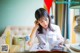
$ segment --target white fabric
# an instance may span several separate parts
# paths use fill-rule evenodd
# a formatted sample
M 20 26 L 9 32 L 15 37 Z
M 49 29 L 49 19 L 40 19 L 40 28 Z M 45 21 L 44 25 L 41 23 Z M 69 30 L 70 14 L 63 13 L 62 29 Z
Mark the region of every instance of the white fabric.
M 39 34 L 37 30 L 36 35 L 39 41 L 39 43 L 38 46 L 36 46 L 38 48 L 38 46 L 39 46 L 43 48 L 43 50 L 48 50 L 48 51 L 54 48 L 54 46 L 58 45 L 59 43 L 64 42 L 64 40 L 61 34 L 61 32 L 59 26 L 51 24 L 51 27 L 54 31 L 53 31 L 48 28 L 47 30 L 43 29 L 43 34 Z M 36 48 L 34 49 L 35 50 Z M 39 49 L 36 49 L 39 50 Z M 45 47 L 47 47 L 45 48 Z M 33 47 L 34 48 L 34 47 Z M 47 49 L 46 49 L 47 48 Z

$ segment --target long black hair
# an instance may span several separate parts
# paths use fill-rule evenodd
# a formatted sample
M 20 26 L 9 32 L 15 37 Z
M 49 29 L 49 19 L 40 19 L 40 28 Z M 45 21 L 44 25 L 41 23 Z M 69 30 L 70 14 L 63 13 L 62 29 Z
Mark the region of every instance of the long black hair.
M 49 19 L 48 29 L 49 27 L 50 29 L 50 26 L 51 20 L 49 15 L 47 11 L 43 8 L 40 8 L 35 11 L 35 16 L 36 20 L 39 20 L 40 18 L 44 16 L 44 17 Z M 43 28 L 39 23 L 39 28 L 38 29 L 39 33 L 43 33 Z

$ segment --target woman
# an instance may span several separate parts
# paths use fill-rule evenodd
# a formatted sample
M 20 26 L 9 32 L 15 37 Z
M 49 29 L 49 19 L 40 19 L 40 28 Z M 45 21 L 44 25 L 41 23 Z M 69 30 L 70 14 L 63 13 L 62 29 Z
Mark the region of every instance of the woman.
M 61 34 L 59 26 L 52 24 L 51 25 L 50 17 L 47 12 L 44 8 L 40 8 L 35 11 L 35 15 L 36 21 L 35 22 L 35 26 L 30 36 L 31 40 L 30 38 L 29 45 L 32 45 L 32 43 L 34 39 L 35 35 L 38 39 L 39 43 L 37 47 L 37 51 L 38 49 L 49 50 L 51 51 L 54 47 L 55 46 L 60 46 L 64 41 L 64 40 Z M 49 49 L 46 49 L 47 48 Z

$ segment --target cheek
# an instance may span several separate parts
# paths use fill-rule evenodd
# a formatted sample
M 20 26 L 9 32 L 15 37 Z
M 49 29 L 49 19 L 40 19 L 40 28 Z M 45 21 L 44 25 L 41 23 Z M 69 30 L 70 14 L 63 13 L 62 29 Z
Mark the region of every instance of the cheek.
M 46 21 L 45 22 L 47 26 L 49 24 L 49 20 L 48 20 Z
M 49 20 L 48 19 L 47 24 L 49 24 Z
M 47 21 L 41 22 L 43 23 L 39 22 L 39 24 L 43 27 L 48 27 L 49 21 L 48 19 Z
M 39 24 L 43 27 L 44 27 L 44 24 L 42 23 Z
M 48 26 L 49 22 L 46 21 L 40 24 L 43 28 L 44 27 Z

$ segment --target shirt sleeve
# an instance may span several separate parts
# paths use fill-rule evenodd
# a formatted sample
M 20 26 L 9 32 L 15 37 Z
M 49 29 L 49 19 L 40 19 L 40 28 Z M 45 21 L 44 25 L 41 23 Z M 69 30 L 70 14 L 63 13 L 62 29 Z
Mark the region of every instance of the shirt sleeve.
M 56 30 L 57 35 L 57 39 L 61 42 L 64 42 L 64 39 L 61 33 L 60 27 L 58 25 L 57 28 L 57 32 Z

